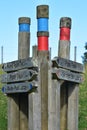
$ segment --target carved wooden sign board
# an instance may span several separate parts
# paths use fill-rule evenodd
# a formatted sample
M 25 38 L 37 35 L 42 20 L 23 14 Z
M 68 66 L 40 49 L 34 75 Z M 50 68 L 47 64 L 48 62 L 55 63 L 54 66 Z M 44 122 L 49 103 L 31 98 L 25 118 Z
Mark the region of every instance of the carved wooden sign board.
M 37 67 L 37 63 L 35 62 L 36 61 L 31 58 L 26 58 L 28 59 L 22 59 L 10 62 L 6 63 L 3 64 L 2 69 L 6 72 L 10 72 L 19 70 L 27 68 L 32 68 Z
M 58 57 L 56 57 L 52 60 L 53 66 L 54 67 L 60 68 L 58 67 L 70 70 L 76 72 L 83 73 L 83 65 L 77 62 L 76 62 L 66 59 Z
M 6 83 L 7 84 L 3 86 L 2 90 L 3 92 L 8 94 L 9 93 L 19 93 L 28 92 L 32 89 L 36 87 L 35 83 L 32 82 L 35 80 L 37 80 L 38 70 L 37 63 L 32 58 L 29 58 L 25 59 L 21 59 L 19 60 L 6 63 L 4 63 L 2 67 L 5 72 L 7 72 L 7 73 L 2 75 L 1 81 L 2 83 Z
M 75 73 L 65 69 L 59 68 L 58 69 L 56 68 L 52 70 L 53 76 L 53 78 L 59 79 L 67 81 L 69 81 L 77 83 L 82 83 L 83 79 L 82 75 L 78 73 Z
M 37 87 L 37 82 L 33 82 L 35 81 L 31 82 L 26 82 L 20 83 L 8 84 L 4 85 L 2 89 L 2 92 L 7 94 L 14 93 L 23 93 L 28 92 Z
M 4 83 L 9 83 L 20 82 L 23 81 L 21 82 L 26 81 L 31 81 L 35 79 L 37 75 L 37 72 L 30 69 L 31 70 L 27 69 L 22 69 L 24 70 L 21 70 L 14 72 L 9 73 L 2 75 L 2 79 L 1 82 Z

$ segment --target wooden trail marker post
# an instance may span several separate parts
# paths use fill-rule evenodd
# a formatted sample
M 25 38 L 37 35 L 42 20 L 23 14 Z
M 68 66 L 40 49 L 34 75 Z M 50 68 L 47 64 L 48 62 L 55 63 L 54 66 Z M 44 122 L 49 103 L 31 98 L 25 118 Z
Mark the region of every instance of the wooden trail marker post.
M 38 87 L 36 89 L 35 88 L 33 92 L 29 94 L 29 123 L 28 121 L 29 126 L 29 130 L 41 130 L 41 93 L 39 81 L 39 73 L 38 76 L 38 80 L 37 78 L 38 82 Z M 38 65 L 38 59 L 37 54 L 38 50 L 37 52 L 37 46 L 33 46 L 32 52 L 33 52 L 32 56 L 33 54 L 33 59 L 36 63 L 37 62 Z
M 74 130 L 72 129 L 77 130 L 78 130 L 78 112 L 79 98 L 79 84 L 78 83 L 74 83 L 70 84 L 69 82 L 68 95 L 68 129 Z M 76 61 L 76 56 L 75 59 Z M 71 122 L 72 120 L 72 124 Z
M 55 67 L 53 64 L 53 61 L 51 60 L 49 61 L 48 76 L 48 116 L 49 114 L 48 119 L 48 130 L 60 130 L 60 91 L 61 81 L 57 78 L 54 77 L 53 71 Z
M 14 110 L 12 105 L 14 105 L 13 103 L 14 103 L 12 99 L 14 99 L 14 97 L 19 96 L 19 94 L 24 96 L 24 94 L 27 95 L 32 92 L 32 90 L 36 89 L 36 88 L 38 84 L 36 80 L 37 75 L 38 71 L 37 66 L 35 62 L 33 62 L 33 58 L 31 61 L 31 58 L 27 58 L 29 59 L 23 59 L 16 61 L 11 62 L 6 64 L 3 64 L 3 69 L 6 70 L 4 71 L 9 73 L 2 75 L 2 82 L 7 84 L 3 86 L 2 91 L 8 95 L 9 95 L 13 96 L 10 98 L 9 105 L 9 113 L 8 117 L 10 117 L 11 119 L 8 118 L 9 128 L 10 130 L 11 128 L 13 129 L 15 128 L 16 120 L 15 123 L 12 119 L 13 119 L 13 115 L 14 115 L 13 110 L 15 111 L 17 110 Z M 16 68 L 15 69 L 15 64 L 18 67 Z M 19 105 L 20 104 L 15 104 L 15 105 Z M 15 100 L 17 100 L 16 97 Z M 15 116 L 14 119 L 15 121 Z M 28 121 L 27 124 L 28 126 Z M 10 115 L 11 113 L 12 115 Z M 21 123 L 20 124 L 21 126 Z
M 4 75 L 6 76 L 2 78 L 2 82 L 7 82 L 7 84 L 4 88 L 4 91 L 8 94 L 9 92 L 8 99 L 8 130 L 28 130 L 28 98 L 27 94 L 19 94 L 17 91 L 22 92 L 24 89 L 24 87 L 28 89 L 28 85 L 27 83 L 23 83 L 24 79 L 26 81 L 30 80 L 25 78 L 29 78 L 29 74 L 31 78 L 32 73 L 28 72 L 30 71 L 24 72 L 27 70 L 21 70 L 22 67 L 23 69 L 25 64 L 25 66 L 27 65 L 26 61 L 28 60 L 21 60 L 19 61 L 13 61 L 15 62 L 5 64 L 3 67 L 8 74 L 6 75 L 8 76 Z M 25 17 L 21 17 L 20 19 L 19 17 L 19 26 L 18 49 L 18 59 L 22 59 L 30 57 L 29 56 L 29 52 L 30 36 L 30 18 Z M 11 72 L 13 71 L 17 71 L 19 68 L 19 71 L 17 72 Z M 9 83 L 13 83 L 14 84 L 9 84 Z M 32 87 L 32 83 L 31 85 L 30 87 Z M 12 94 L 10 93 L 14 93 L 14 94 Z M 18 93 L 16 95 L 15 93 Z M 24 65 L 23 63 L 24 61 Z M 15 83 L 16 82 L 18 83 Z M 29 88 L 30 89 L 32 88 Z
M 39 75 L 40 88 L 41 94 L 41 98 L 40 96 L 41 100 L 41 130 L 48 130 L 48 67 L 49 53 L 48 48 L 49 50 L 48 41 L 49 34 L 48 30 L 48 26 L 49 10 L 49 6 L 47 5 L 40 5 L 42 6 L 37 6 L 37 14 L 38 30 L 37 34 L 38 40 L 38 59 Z
M 18 94 L 14 95 L 16 94 L 12 95 L 11 99 L 9 95 L 9 97 L 8 108 L 9 106 L 8 110 L 9 108 L 8 119 L 8 129 L 11 130 L 21 130 L 19 129 L 23 130 L 26 129 L 24 130 L 28 130 L 28 106 L 27 108 L 28 104 L 28 99 L 27 94 L 22 94 L 22 97 L 20 94 L 16 95 Z M 18 59 L 22 59 L 30 57 L 29 56 L 29 43 L 30 37 L 29 39 L 30 35 L 29 36 L 30 32 L 29 34 L 30 25 L 29 27 L 30 23 L 30 19 L 28 18 L 19 18 L 19 32 L 18 36 L 19 34 L 18 41 Z
M 78 84 L 82 82 L 82 75 L 80 75 L 83 71 L 83 66 L 80 64 L 69 60 L 70 58 L 70 35 L 71 23 L 71 19 L 67 17 L 64 17 L 60 19 L 60 34 L 59 47 L 59 51 L 58 53 L 59 57 L 56 61 L 55 64 L 56 66 L 58 62 L 59 64 L 59 66 L 63 69 L 58 69 L 56 72 L 58 78 L 64 80 L 63 84 L 61 85 L 60 98 L 61 106 L 60 111 L 61 109 L 60 122 L 61 120 L 60 126 L 61 124 L 60 129 L 63 130 L 67 130 L 65 129 L 72 130 L 78 130 Z M 65 58 L 64 60 L 61 58 Z
M 49 48 L 48 41 L 49 34 L 48 29 L 49 7 L 48 5 L 39 5 L 41 6 L 37 6 L 37 15 L 38 29 L 37 34 L 38 46 L 33 46 L 33 54 L 32 58 L 29 57 L 30 45 L 30 18 L 26 17 L 23 17 L 19 18 L 18 49 L 18 60 L 16 61 L 11 62 L 3 64 L 3 70 L 8 73 L 3 75 L 2 76 L 1 82 L 5 83 L 5 84 L 2 89 L 3 92 L 7 94 L 8 98 L 8 130 L 67 130 L 65 129 L 72 130 L 78 130 L 78 87 L 82 80 L 83 67 L 82 64 L 69 60 L 70 58 L 70 39 L 71 19 L 67 17 L 65 17 L 61 18 L 60 23 L 60 32 L 59 49 L 58 56 L 60 57 L 56 57 L 51 60 L 49 57 L 51 57 L 49 54 Z
M 66 17 L 62 18 L 60 20 L 60 36 L 59 45 L 58 56 L 66 59 L 70 59 L 70 35 L 71 23 L 71 19 Z M 67 128 L 67 83 L 63 83 L 61 86 L 60 95 L 60 103 L 61 101 L 60 106 L 60 129 L 62 130 L 66 130 Z
M 49 79 L 48 85 L 49 83 L 48 89 L 49 87 L 48 96 L 48 105 L 49 103 L 48 108 L 48 113 L 49 111 L 48 116 L 49 114 L 48 121 L 48 126 L 49 130 L 60 130 L 60 88 L 61 82 L 59 82 L 59 79 L 54 77 L 52 73 L 53 66 L 52 68 L 51 63 L 49 63 L 49 69 L 48 73 L 49 71 L 48 76 L 49 76 L 48 81 Z
M 19 22 L 19 26 L 18 41 L 18 59 L 22 59 L 27 58 L 30 56 L 30 18 L 24 17 L 23 18 L 21 17 L 18 22 Z M 28 130 L 28 95 L 26 94 L 22 94 L 24 95 L 19 95 L 20 110 L 20 130 Z

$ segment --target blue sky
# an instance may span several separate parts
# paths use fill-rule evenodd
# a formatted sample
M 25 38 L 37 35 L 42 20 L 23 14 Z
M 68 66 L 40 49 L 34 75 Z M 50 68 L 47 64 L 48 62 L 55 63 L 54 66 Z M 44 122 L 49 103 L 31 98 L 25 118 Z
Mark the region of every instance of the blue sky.
M 1 46 L 5 47 L 4 48 L 4 62 L 8 62 L 10 61 L 17 60 L 18 56 L 18 18 L 24 16 L 30 17 L 31 19 L 31 44 L 30 46 L 32 50 L 32 45 L 38 44 L 37 43 L 37 39 L 36 35 L 37 29 L 36 8 L 37 4 L 38 5 L 46 4 L 49 5 L 49 30 L 50 34 L 49 41 L 49 45 L 52 49 L 52 57 L 57 56 L 58 52 L 58 48 L 59 32 L 59 22 L 61 17 L 66 17 L 64 16 L 71 17 L 72 19 L 71 40 L 71 49 L 70 53 L 71 57 L 71 60 L 74 60 L 74 47 L 77 46 L 77 62 L 82 62 L 82 58 L 81 57 L 83 54 L 85 50 L 84 47 L 85 43 L 87 40 L 87 0 L 45 0 L 13 0 L 15 1 L 9 0 L 4 0 L 0 1 L 0 64 L 1 62 Z

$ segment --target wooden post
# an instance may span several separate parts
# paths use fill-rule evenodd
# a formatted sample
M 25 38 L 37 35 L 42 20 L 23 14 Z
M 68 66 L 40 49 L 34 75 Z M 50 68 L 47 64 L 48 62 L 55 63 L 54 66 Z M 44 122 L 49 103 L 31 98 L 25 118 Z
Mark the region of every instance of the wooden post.
M 73 84 L 69 83 L 68 94 L 68 129 L 71 130 L 78 130 L 78 108 L 79 96 L 78 98 L 79 94 L 79 84 L 71 83 Z M 76 51 L 77 47 L 75 45 L 74 52 L 74 60 L 76 63 Z
M 48 26 L 49 10 L 49 6 L 47 5 L 40 5 L 42 6 L 37 6 L 37 13 L 38 29 L 37 35 L 38 39 L 38 58 L 39 74 L 39 78 L 38 76 L 40 83 L 41 99 L 41 130 L 48 130 L 48 67 L 49 53 L 48 40 L 49 34 L 48 30 Z
M 41 92 L 40 88 L 39 79 L 38 79 L 37 83 L 38 81 L 38 87 L 33 91 L 35 92 L 29 93 L 29 130 L 41 130 Z M 33 59 L 36 63 L 37 61 L 37 54 L 38 50 L 37 52 L 37 46 L 33 46 L 33 55 L 32 53 L 33 57 Z M 39 78 L 39 73 L 38 76 Z
M 37 49 L 37 45 L 36 45 L 32 47 L 32 58 L 35 60 L 37 57 L 38 53 Z
M 50 63 L 49 66 L 49 71 L 48 75 L 49 79 L 47 80 L 49 80 L 48 85 L 48 91 L 49 89 L 48 94 L 48 109 L 49 113 L 48 124 L 48 129 L 51 130 L 60 130 L 60 82 L 56 79 L 52 79 L 52 71 L 51 73 L 52 67 Z
M 23 17 L 19 18 L 19 27 L 18 40 L 18 59 L 22 59 L 27 58 L 30 56 L 30 18 L 26 17 Z
M 75 83 L 70 84 L 72 83 L 69 84 L 68 93 L 68 130 L 78 130 L 78 97 L 79 85 Z
M 19 130 L 19 101 L 18 94 L 14 95 L 16 94 L 9 94 L 8 97 L 8 130 Z
M 18 94 L 8 94 L 8 130 L 28 130 L 28 96 L 25 94 L 20 95 Z M 28 18 L 22 17 L 24 18 L 19 18 L 19 34 L 18 41 L 19 39 L 18 44 L 18 59 L 22 59 L 30 57 L 29 56 L 29 48 L 30 40 L 29 42 L 30 38 L 28 37 L 30 37 L 29 33 L 30 29 L 29 30 L 30 19 Z
M 76 63 L 77 51 L 77 47 L 75 45 L 74 50 L 74 60 Z
M 49 55 L 48 51 L 40 51 L 38 55 L 38 59 L 40 70 L 40 78 L 39 76 L 40 80 L 41 94 L 41 130 L 48 130 L 48 61 Z
M 58 56 L 63 58 L 68 59 L 70 58 L 70 35 L 71 23 L 71 19 L 67 17 L 64 17 L 60 19 L 60 34 L 59 47 Z M 67 128 L 67 100 L 68 102 L 67 93 L 67 85 L 68 84 L 64 83 L 61 85 L 60 96 L 60 101 L 61 99 L 60 108 L 61 111 L 60 116 L 60 130 L 66 130 Z
M 49 114 L 48 119 L 48 130 L 60 130 L 60 88 L 61 84 L 60 80 L 56 79 L 53 79 L 52 74 L 52 69 L 55 67 L 52 65 L 51 58 L 49 62 L 48 75 L 48 116 Z
M 1 64 L 3 64 L 3 46 L 1 46 Z
M 29 52 L 30 50 L 30 18 L 26 17 L 23 17 L 19 18 L 19 32 L 18 36 L 19 34 L 18 39 L 18 59 L 21 59 L 28 58 L 30 54 Z M 19 120 L 20 124 L 20 130 L 28 130 L 28 95 L 26 94 L 20 94 L 19 97 L 19 102 L 20 116 L 20 122 Z

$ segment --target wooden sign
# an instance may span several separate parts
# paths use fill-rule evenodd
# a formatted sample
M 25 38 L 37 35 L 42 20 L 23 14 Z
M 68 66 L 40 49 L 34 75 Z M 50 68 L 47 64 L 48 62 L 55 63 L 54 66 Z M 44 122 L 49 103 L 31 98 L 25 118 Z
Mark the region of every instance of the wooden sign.
M 24 93 L 28 92 L 37 87 L 37 82 L 24 82 L 22 83 L 17 83 L 4 85 L 2 89 L 2 92 L 7 94 L 16 93 Z
M 37 75 L 37 72 L 32 70 L 26 69 L 22 69 L 24 70 L 20 70 L 15 72 L 9 73 L 2 75 L 2 77 L 1 82 L 4 83 L 10 83 L 24 81 L 31 81 L 35 79 Z
M 83 79 L 82 75 L 78 73 L 71 72 L 71 71 L 60 68 L 58 69 L 53 69 L 53 73 L 52 71 L 53 75 L 53 78 L 55 78 L 68 81 L 79 83 L 82 83 Z
M 11 62 L 5 63 L 3 64 L 2 69 L 6 72 L 10 72 L 22 69 L 30 68 L 35 67 L 37 67 L 37 64 L 34 59 L 34 62 L 32 58 L 28 58 L 26 59 L 22 59 Z
M 53 64 L 53 67 L 57 67 L 58 68 L 59 67 L 70 70 L 77 72 L 79 72 L 83 73 L 83 65 L 79 63 L 66 59 L 58 57 L 56 57 L 52 60 Z

